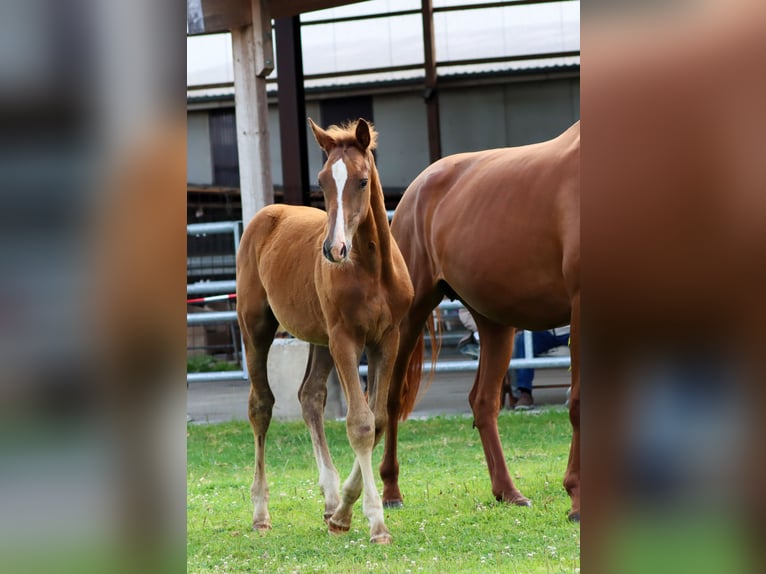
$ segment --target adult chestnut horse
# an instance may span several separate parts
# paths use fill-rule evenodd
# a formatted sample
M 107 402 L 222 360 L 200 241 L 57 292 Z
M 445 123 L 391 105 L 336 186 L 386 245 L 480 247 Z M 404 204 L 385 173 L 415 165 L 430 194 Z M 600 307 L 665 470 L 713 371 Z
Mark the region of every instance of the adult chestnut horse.
M 299 392 L 304 419 L 309 427 L 319 472 L 319 483 L 325 499 L 325 518 L 332 533 L 349 530 L 353 505 L 364 489 L 363 511 L 369 522 L 372 543 L 391 543 L 391 536 L 384 523 L 382 502 L 375 485 L 371 455 L 386 426 L 386 400 L 399 339 L 399 326 L 412 301 L 413 289 L 401 254 L 391 236 L 381 187 L 372 152 L 378 134 L 362 119 L 342 127 L 332 126 L 325 131 L 309 120 L 317 141 L 328 157 L 318 177 L 324 196 L 326 211 L 302 206 L 270 205 L 259 211 L 244 231 L 237 259 L 237 314 L 243 337 L 251 384 L 249 399 L 249 418 L 255 438 L 255 472 L 250 494 L 254 505 L 253 528 L 261 530 L 271 528 L 264 460 L 265 440 L 275 402 L 267 377 L 267 355 L 279 323 L 296 337 L 311 343 L 307 371 Z M 323 428 L 326 382 L 334 361 L 348 406 L 346 425 L 349 441 L 356 456 L 354 466 L 340 496 L 338 474 L 331 459 Z M 358 365 L 366 345 L 369 363 L 368 388 L 369 406 L 360 384 Z
M 406 190 L 396 210 L 391 230 L 407 263 L 416 296 L 402 325 L 400 345 L 389 397 L 388 420 L 384 457 L 380 470 L 384 485 L 383 501 L 386 506 L 401 506 L 396 445 L 399 418 L 405 419 L 414 405 L 420 382 L 423 352 L 422 327 L 444 296 L 460 299 L 476 320 L 481 340 L 479 366 L 469 400 L 485 453 L 494 495 L 500 500 L 520 505 L 530 505 L 511 480 L 498 434 L 497 423 L 502 380 L 511 358 L 514 328 L 541 330 L 571 323 L 572 386 L 570 404 L 573 439 L 564 484 L 572 499 L 571 520 L 579 520 L 579 337 L 580 311 L 579 152 L 580 130 L 578 122 L 557 138 L 540 144 L 453 155 L 437 161 L 421 173 Z

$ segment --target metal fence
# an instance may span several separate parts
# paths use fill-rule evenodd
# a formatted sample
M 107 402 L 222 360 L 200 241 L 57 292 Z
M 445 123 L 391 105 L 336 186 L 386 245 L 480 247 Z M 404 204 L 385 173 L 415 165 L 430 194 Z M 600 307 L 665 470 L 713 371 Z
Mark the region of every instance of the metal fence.
M 187 256 L 187 268 L 195 273 L 187 272 L 187 277 L 199 277 L 202 279 L 187 284 L 187 297 L 202 297 L 211 295 L 235 293 L 236 283 L 234 279 L 217 280 L 216 276 L 233 276 L 235 255 L 238 250 L 241 233 L 241 221 L 228 221 L 224 222 L 187 224 L 187 237 L 197 243 L 213 238 L 230 235 L 234 252 L 224 254 L 216 253 L 194 253 Z M 197 326 L 226 325 L 230 326 L 230 335 L 234 358 L 239 364 L 241 368 L 237 370 L 187 373 L 187 382 L 204 381 L 247 380 L 247 376 L 242 343 L 237 324 L 236 310 L 217 311 L 213 310 L 196 313 L 187 313 L 187 329 Z M 187 353 L 189 336 L 187 333 Z
M 237 325 L 236 310 L 210 311 L 196 313 L 187 313 L 187 328 L 200 325 L 228 325 L 233 349 L 232 355 L 241 367 L 237 370 L 187 373 L 187 382 L 248 380 L 241 337 Z M 509 369 L 530 368 L 538 369 L 553 368 L 569 368 L 571 363 L 569 356 L 547 356 L 535 357 L 531 331 L 524 331 L 525 357 L 510 360 Z M 229 221 L 227 222 L 193 224 L 187 225 L 187 236 L 197 239 L 219 235 L 232 234 L 235 255 L 239 247 L 241 221 Z M 187 296 L 194 297 L 234 293 L 236 288 L 235 279 L 216 280 L 204 279 L 187 284 Z M 469 360 L 438 360 L 435 366 L 435 373 L 466 372 L 475 371 L 479 363 L 474 359 Z M 464 307 L 459 301 L 442 301 L 438 308 L 444 313 Z M 360 375 L 367 375 L 367 365 L 360 365 Z M 188 265 L 197 262 L 198 258 L 191 257 L 187 259 Z M 442 337 L 442 342 L 456 336 L 447 334 Z M 224 261 L 234 261 L 234 255 L 229 253 L 230 259 L 224 257 Z M 423 370 L 430 370 L 430 364 L 426 363 Z M 203 256 L 202 265 L 206 264 Z M 393 212 L 389 212 L 390 219 Z

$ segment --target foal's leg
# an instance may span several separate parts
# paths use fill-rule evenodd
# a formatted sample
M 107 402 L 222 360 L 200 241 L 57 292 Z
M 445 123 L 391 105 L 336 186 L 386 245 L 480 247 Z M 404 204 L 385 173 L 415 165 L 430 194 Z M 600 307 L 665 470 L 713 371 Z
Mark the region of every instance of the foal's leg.
M 573 298 L 572 304 L 570 346 L 572 376 L 571 393 L 569 400 L 569 416 L 573 430 L 573 434 L 568 463 L 564 480 L 564 485 L 571 498 L 572 506 L 568 516 L 570 520 L 579 522 L 580 518 L 580 353 L 579 349 L 580 327 L 580 298 L 579 293 Z
M 330 348 L 346 398 L 348 409 L 346 425 L 350 444 L 356 455 L 354 468 L 343 486 L 340 505 L 328 522 L 330 532 L 346 531 L 350 528 L 351 508 L 360 495 L 359 473 L 361 473 L 364 492 L 363 511 L 369 522 L 371 543 L 391 543 L 391 536 L 384 522 L 382 502 L 376 488 L 372 467 L 372 452 L 375 440 L 375 417 L 368 405 L 362 392 L 358 371 L 358 363 L 361 353 L 361 344 L 354 341 L 348 336 L 335 330 L 330 336 Z
M 474 384 L 469 394 L 469 400 L 474 416 L 474 424 L 479 432 L 491 480 L 493 494 L 499 500 L 529 507 L 530 502 L 513 484 L 506 464 L 497 426 L 497 419 L 499 411 L 500 391 L 503 379 L 508 367 L 512 352 L 514 328 L 496 324 L 478 314 L 474 314 L 481 340 L 479 366 Z
M 253 482 L 251 488 L 251 499 L 254 505 L 253 528 L 257 530 L 266 530 L 272 528 L 268 507 L 269 492 L 265 471 L 265 439 L 270 423 L 275 400 L 267 379 L 267 359 L 269 350 L 278 326 L 278 322 L 269 308 L 265 306 L 265 298 L 255 311 L 237 310 L 243 338 L 250 382 L 250 389 L 248 401 L 248 416 L 254 435 L 255 465 Z
M 399 335 L 398 330 L 392 330 L 379 346 L 373 346 L 368 349 L 369 366 L 367 391 L 369 408 L 373 411 L 375 423 L 375 434 L 373 450 L 379 442 L 385 432 L 388 415 L 388 395 L 394 359 L 398 348 Z M 347 482 L 349 496 L 345 498 L 340 509 L 339 515 L 347 516 L 349 524 L 353 505 L 361 493 L 363 482 L 359 465 L 355 464 Z M 353 493 L 356 497 L 351 499 Z
M 310 431 L 314 453 L 319 472 L 319 485 L 325 500 L 324 519 L 328 520 L 340 503 L 339 487 L 340 483 L 338 472 L 333 464 L 328 447 L 324 429 L 324 412 L 327 394 L 326 382 L 333 365 L 333 361 L 328 348 L 311 344 L 307 373 L 299 390 L 299 399 L 301 404 L 303 417 Z

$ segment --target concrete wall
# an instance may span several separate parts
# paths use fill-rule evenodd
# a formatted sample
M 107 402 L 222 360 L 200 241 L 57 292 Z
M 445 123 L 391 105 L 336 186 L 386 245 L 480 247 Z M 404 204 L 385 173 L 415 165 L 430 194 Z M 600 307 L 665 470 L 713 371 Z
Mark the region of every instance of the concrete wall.
M 502 147 L 506 146 L 504 98 L 504 86 L 485 86 L 466 89 L 441 90 L 439 95 L 442 154 L 446 156 L 457 153 Z
M 326 159 L 324 153 L 319 146 L 306 120 L 307 143 L 309 163 L 309 171 L 308 175 L 310 183 L 315 185 L 317 180 L 317 176 L 323 165 Z M 307 118 L 311 118 L 316 123 L 321 124 L 320 102 L 312 101 L 305 104 Z
M 374 122 L 379 133 L 377 163 L 384 188 L 391 187 L 406 188 L 409 184 L 429 163 L 426 107 L 421 96 L 417 94 L 377 95 L 373 100 L 373 110 Z
M 500 147 L 524 145 L 550 139 L 560 134 L 579 119 L 579 80 L 574 79 L 443 90 L 439 93 L 443 155 Z
M 267 367 L 267 371 L 270 387 L 275 398 L 273 416 L 279 420 L 300 420 L 302 417 L 300 404 L 298 398 L 298 393 L 306 368 L 309 352 L 309 343 L 295 339 L 275 339 L 269 352 Z
M 282 160 L 279 126 L 279 119 L 277 105 L 268 105 L 269 127 L 269 135 L 270 157 L 271 157 L 270 166 L 273 184 L 278 185 L 283 185 L 283 177 L 281 164 Z
M 273 184 L 283 186 L 282 157 L 278 108 L 277 104 L 270 104 L 268 109 L 269 113 L 269 141 L 271 156 L 271 167 Z M 318 102 L 306 102 L 306 115 L 305 126 L 307 137 L 307 143 L 309 163 L 309 182 L 316 182 L 318 172 L 323 166 L 325 159 L 324 154 L 318 145 L 308 124 L 308 117 L 312 118 L 315 122 L 319 122 L 320 110 Z
M 538 82 L 504 86 L 505 136 L 507 146 L 516 146 L 548 140 L 560 134 L 579 119 L 579 79 L 568 79 L 570 80 Z
M 267 365 L 267 373 L 270 387 L 275 398 L 273 414 L 274 418 L 280 420 L 302 420 L 302 412 L 298 396 L 298 392 L 305 373 L 309 354 L 309 343 L 295 339 L 275 339 L 270 350 Z M 328 379 L 327 386 L 328 393 L 325 408 L 325 418 L 331 420 L 346 416 L 346 402 L 334 368 Z

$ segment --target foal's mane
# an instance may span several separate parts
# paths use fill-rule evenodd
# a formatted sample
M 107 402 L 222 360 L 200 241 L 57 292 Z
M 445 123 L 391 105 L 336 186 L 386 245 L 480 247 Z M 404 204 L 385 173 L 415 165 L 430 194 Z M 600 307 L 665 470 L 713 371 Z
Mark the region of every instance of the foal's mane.
M 355 120 L 345 122 L 339 125 L 331 125 L 325 131 L 335 141 L 336 145 L 343 146 L 352 146 L 359 147 L 355 135 L 356 128 L 359 120 Z M 370 121 L 365 120 L 369 126 L 370 140 L 370 144 L 367 149 L 368 151 L 376 150 L 378 134 L 373 125 Z

